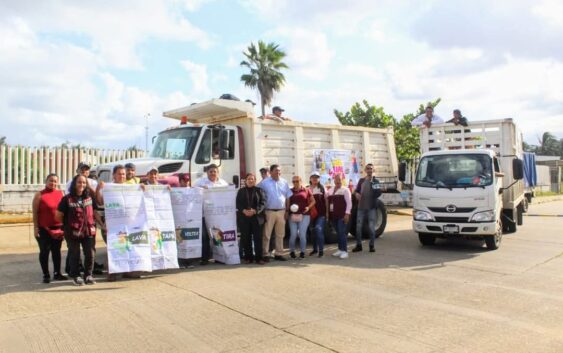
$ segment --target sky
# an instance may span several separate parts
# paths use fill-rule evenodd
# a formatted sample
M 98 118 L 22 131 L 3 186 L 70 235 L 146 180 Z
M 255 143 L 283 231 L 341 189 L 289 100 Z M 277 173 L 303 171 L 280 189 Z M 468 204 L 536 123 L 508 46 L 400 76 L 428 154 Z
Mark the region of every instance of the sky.
M 286 84 L 271 104 L 284 107 L 286 115 L 295 120 L 324 123 L 337 123 L 333 110 L 348 111 L 354 103 L 365 99 L 399 119 L 429 101 L 442 98 L 434 113 L 449 119 L 453 109 L 459 108 L 470 121 L 513 118 L 521 129 L 527 142 L 534 145 L 545 130 L 563 138 L 563 0 L 510 0 L 488 1 L 428 0 L 422 1 L 378 0 L 260 0 L 182 0 L 164 1 L 106 0 L 90 1 L 56 0 L 49 1 L 3 0 L 0 4 L 0 136 L 6 136 L 8 143 L 30 146 L 57 145 L 64 142 L 102 148 L 145 147 L 145 127 L 148 121 L 150 137 L 178 122 L 162 117 L 162 112 L 218 97 L 225 93 L 259 102 L 258 93 L 241 84 L 243 52 L 253 41 L 276 42 L 287 54 Z

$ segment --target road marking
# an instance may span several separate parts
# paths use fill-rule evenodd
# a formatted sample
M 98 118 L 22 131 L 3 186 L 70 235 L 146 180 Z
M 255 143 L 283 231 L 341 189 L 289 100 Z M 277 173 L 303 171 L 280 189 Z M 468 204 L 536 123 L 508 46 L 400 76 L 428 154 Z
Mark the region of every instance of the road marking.
M 541 214 L 525 214 L 525 216 L 540 217 L 563 217 L 563 215 L 557 215 Z

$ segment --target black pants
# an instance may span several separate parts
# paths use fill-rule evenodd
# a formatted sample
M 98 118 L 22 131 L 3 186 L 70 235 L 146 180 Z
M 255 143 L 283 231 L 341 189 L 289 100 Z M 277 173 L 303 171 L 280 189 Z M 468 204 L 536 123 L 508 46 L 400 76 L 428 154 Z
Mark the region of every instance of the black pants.
M 262 228 L 258 221 L 257 216 L 248 217 L 242 216 L 238 216 L 238 224 L 239 230 L 241 234 L 241 243 L 243 250 L 243 255 L 244 259 L 249 260 L 253 260 L 253 259 L 257 261 L 262 259 Z M 254 242 L 254 256 L 253 253 L 253 249 L 252 248 Z
M 80 247 L 82 244 L 82 248 L 84 255 L 84 276 L 86 277 L 92 275 L 93 267 L 94 250 L 94 246 L 95 238 L 93 237 L 76 238 L 67 236 L 66 238 L 68 249 L 68 259 L 70 267 L 70 271 L 69 275 L 74 278 L 79 276 L 80 274 L 79 266 L 81 257 L 80 252 Z
M 203 218 L 202 221 L 202 260 L 206 261 L 210 259 L 212 254 L 211 253 L 210 238 L 208 233 L 207 224 L 206 226 L 205 218 Z
M 41 228 L 39 230 L 39 238 L 36 238 L 40 249 L 39 256 L 39 260 L 42 270 L 44 276 L 50 276 L 48 262 L 50 253 L 52 254 L 53 268 L 53 273 L 60 273 L 61 267 L 61 249 L 62 239 L 58 240 L 52 238 L 45 229 Z

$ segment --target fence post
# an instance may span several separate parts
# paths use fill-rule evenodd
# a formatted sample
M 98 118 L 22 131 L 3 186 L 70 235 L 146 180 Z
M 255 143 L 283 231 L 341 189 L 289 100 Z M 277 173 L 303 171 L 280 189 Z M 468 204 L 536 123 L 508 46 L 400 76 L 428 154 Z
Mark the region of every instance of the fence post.
M 30 147 L 26 147 L 26 183 L 28 184 L 32 184 L 32 170 L 31 165 L 32 167 L 31 158 L 31 149 Z
M 5 145 L 1 145 L 0 148 L 0 184 L 5 184 L 6 182 L 6 162 L 6 149 Z

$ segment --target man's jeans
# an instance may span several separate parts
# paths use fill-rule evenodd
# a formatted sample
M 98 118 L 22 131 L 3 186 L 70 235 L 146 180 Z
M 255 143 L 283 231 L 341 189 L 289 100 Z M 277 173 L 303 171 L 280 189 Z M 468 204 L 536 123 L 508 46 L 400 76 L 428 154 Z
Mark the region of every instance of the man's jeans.
M 356 240 L 357 246 L 362 246 L 362 228 L 364 222 L 364 218 L 367 217 L 369 224 L 369 231 L 370 237 L 369 246 L 373 247 L 375 242 L 376 222 L 377 209 L 357 209 L 356 236 Z

